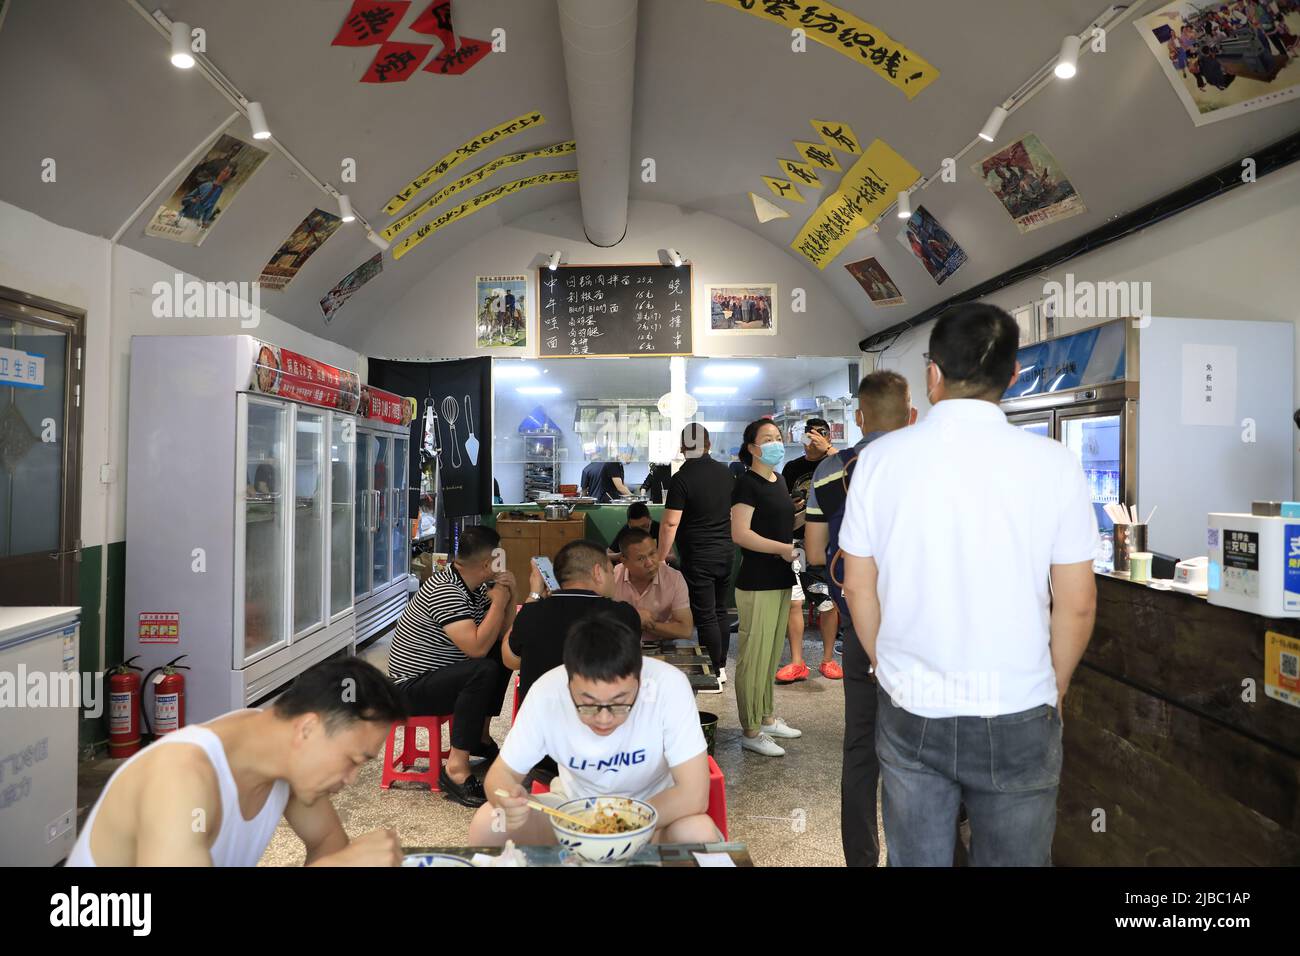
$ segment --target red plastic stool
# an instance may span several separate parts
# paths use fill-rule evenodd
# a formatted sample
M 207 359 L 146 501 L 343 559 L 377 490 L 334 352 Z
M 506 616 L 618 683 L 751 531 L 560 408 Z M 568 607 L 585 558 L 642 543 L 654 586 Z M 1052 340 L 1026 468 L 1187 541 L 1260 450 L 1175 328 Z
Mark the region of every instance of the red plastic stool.
M 707 814 L 718 829 L 724 842 L 729 839 L 728 832 L 725 784 L 725 779 L 713 756 L 708 756 L 709 776 L 709 797 Z M 549 786 L 534 779 L 531 786 L 531 793 L 535 795 L 549 793 Z
M 438 783 L 443 760 L 450 756 L 450 747 L 442 750 L 442 724 L 446 723 L 450 737 L 453 719 L 451 715 L 409 717 L 405 722 L 395 722 L 387 739 L 380 787 L 388 790 L 395 781 L 412 781 L 426 784 L 433 793 L 440 791 Z M 417 743 L 417 728 L 425 728 L 429 736 L 428 749 L 420 748 Z M 421 758 L 428 758 L 428 768 L 423 771 L 413 769 L 415 761 Z M 395 757 L 396 739 L 399 729 L 402 731 L 403 741 L 401 753 Z M 398 765 L 407 769 L 398 771 Z

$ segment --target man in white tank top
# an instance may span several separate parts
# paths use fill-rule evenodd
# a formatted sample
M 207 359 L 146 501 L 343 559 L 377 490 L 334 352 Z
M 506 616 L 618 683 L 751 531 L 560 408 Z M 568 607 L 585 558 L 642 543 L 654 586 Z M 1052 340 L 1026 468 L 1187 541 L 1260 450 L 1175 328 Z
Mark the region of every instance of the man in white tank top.
M 381 751 L 392 723 L 405 715 L 393 685 L 376 668 L 356 658 L 324 662 L 308 670 L 268 709 L 239 711 L 167 735 L 126 761 L 112 776 L 92 810 L 68 860 L 67 866 L 254 866 L 261 857 L 283 815 L 307 847 L 306 865 L 400 865 L 400 847 L 395 830 L 376 830 L 350 841 L 328 797 L 354 782 L 361 766 Z

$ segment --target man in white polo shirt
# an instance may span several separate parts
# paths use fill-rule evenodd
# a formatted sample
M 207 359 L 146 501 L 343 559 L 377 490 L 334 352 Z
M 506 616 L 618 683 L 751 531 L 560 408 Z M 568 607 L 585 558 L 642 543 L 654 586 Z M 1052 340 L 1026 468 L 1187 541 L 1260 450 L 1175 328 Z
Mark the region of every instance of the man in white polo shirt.
M 846 557 L 844 590 L 858 636 L 875 667 L 881 690 L 876 735 L 883 785 L 883 820 L 890 866 L 952 865 L 958 805 L 966 805 L 972 832 L 972 866 L 1049 865 L 1062 756 L 1060 704 L 1091 634 L 1096 607 L 1092 562 L 1098 542 L 1096 521 L 1081 463 L 1066 446 L 1010 425 L 997 403 L 1017 374 L 1018 326 L 1007 314 L 990 305 L 972 304 L 953 309 L 935 323 L 927 355 L 927 396 L 934 406 L 921 424 L 884 435 L 863 450 L 851 486 L 839 543 Z

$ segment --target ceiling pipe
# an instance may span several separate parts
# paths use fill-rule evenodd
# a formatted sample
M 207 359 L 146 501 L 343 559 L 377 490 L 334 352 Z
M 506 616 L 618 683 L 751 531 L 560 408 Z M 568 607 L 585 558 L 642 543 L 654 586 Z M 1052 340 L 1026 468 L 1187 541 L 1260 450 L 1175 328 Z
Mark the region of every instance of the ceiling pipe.
M 577 150 L 578 181 L 584 228 L 588 241 L 599 247 L 612 247 L 624 238 L 627 228 L 631 159 L 631 139 L 638 5 L 637 0 L 557 0 L 571 116 Z

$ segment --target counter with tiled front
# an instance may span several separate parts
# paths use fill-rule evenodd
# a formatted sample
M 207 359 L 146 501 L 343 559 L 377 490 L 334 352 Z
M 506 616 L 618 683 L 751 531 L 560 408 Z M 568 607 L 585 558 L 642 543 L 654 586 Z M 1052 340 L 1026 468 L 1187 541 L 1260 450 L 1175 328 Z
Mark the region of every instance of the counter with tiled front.
M 1097 623 L 1064 705 L 1064 758 L 1053 856 L 1057 865 L 1300 865 L 1300 709 L 1265 694 L 1265 634 L 1269 631 L 1300 638 L 1300 620 L 1270 619 L 1210 604 L 1203 598 L 1182 592 L 1158 590 L 1114 575 L 1098 574 Z

